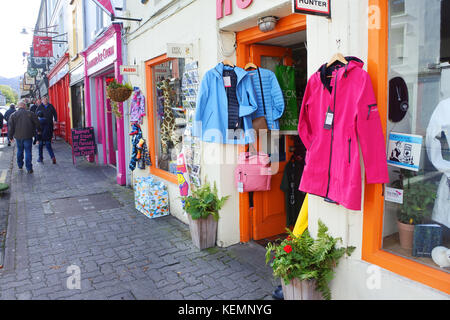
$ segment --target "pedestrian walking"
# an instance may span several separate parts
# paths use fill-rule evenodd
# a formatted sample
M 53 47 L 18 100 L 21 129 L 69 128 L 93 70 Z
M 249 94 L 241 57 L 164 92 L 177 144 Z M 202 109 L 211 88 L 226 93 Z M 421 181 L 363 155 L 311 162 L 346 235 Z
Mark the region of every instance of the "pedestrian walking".
M 37 115 L 41 128 L 41 132 L 36 134 L 36 140 L 38 141 L 39 145 L 39 157 L 37 161 L 38 162 L 43 162 L 43 150 L 44 146 L 45 146 L 54 165 L 55 163 L 56 165 L 56 160 L 52 147 L 51 143 L 52 137 L 52 131 L 50 125 L 45 117 L 43 112 L 38 110 Z
M 14 104 L 10 104 L 10 108 L 5 112 L 4 117 L 5 120 L 8 125 L 9 118 L 16 110 L 15 106 Z M 8 146 L 11 146 L 11 143 L 9 139 L 8 140 Z
M 54 120 L 56 123 L 57 119 L 57 114 L 56 110 L 53 105 L 49 102 L 48 97 L 44 96 L 42 99 L 42 103 L 36 107 L 36 113 L 40 111 L 42 111 L 44 115 L 44 116 L 48 121 L 51 128 L 52 134 L 53 135 Z
M 33 101 L 30 107 L 30 111 L 36 113 L 37 106 L 38 107 L 41 103 L 41 102 L 39 98 L 37 98 L 34 100 Z
M 15 138 L 17 146 L 17 164 L 19 169 L 22 169 L 24 164 L 24 152 L 25 154 L 25 165 L 28 173 L 33 173 L 32 164 L 32 139 L 36 132 L 41 132 L 40 122 L 35 114 L 27 110 L 27 105 L 22 99 L 18 104 L 18 110 L 10 115 L 8 123 L 8 138 L 10 142 Z

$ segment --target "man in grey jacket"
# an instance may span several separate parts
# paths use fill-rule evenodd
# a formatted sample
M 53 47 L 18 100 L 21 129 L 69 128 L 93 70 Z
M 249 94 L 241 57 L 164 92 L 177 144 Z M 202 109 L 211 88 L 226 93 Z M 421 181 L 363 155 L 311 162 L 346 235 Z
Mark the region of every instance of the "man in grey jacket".
M 8 137 L 11 142 L 15 138 L 17 146 L 17 164 L 19 169 L 22 169 L 24 162 L 24 150 L 25 152 L 25 163 L 28 173 L 33 173 L 32 164 L 32 139 L 36 132 L 41 130 L 40 123 L 36 114 L 27 110 L 27 105 L 22 99 L 18 104 L 18 110 L 11 115 L 8 122 Z

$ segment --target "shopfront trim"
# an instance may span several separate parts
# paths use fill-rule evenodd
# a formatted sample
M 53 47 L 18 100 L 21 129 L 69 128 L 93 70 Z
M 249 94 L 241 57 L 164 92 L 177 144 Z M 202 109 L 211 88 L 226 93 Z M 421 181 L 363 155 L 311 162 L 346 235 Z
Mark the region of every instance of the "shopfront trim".
M 171 173 L 161 169 L 155 167 L 156 161 L 156 140 L 155 130 L 154 115 L 156 114 L 154 109 L 155 107 L 153 87 L 153 80 L 152 67 L 156 65 L 161 64 L 174 59 L 167 57 L 167 53 L 152 59 L 145 62 L 146 86 L 146 92 L 147 94 L 146 99 L 148 102 L 148 142 L 151 161 L 152 165 L 149 168 L 150 173 L 172 183 L 177 184 L 178 182 L 177 176 Z
M 384 200 L 382 186 L 379 184 L 365 184 L 362 255 L 362 259 L 386 269 L 399 275 L 424 284 L 441 291 L 450 294 L 450 276 L 444 272 L 422 264 L 382 250 L 383 217 L 384 209 Z M 387 119 L 388 61 L 388 15 L 389 5 L 388 0 L 369 0 L 369 19 L 368 42 L 368 71 L 371 77 L 378 104 L 381 119 L 386 119 L 382 124 L 383 130 L 386 136 Z M 378 21 L 372 20 L 370 14 L 375 14 Z

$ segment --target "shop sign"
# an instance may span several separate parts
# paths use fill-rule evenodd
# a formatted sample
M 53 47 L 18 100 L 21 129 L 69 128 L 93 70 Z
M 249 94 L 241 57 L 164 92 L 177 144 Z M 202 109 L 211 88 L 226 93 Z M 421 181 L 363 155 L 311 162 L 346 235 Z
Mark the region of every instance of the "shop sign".
M 52 41 L 52 37 L 34 36 L 33 41 L 33 56 L 36 57 L 51 57 L 53 56 L 53 52 L 52 47 L 53 49 Z
M 193 46 L 190 44 L 180 44 L 168 43 L 167 46 L 167 57 L 172 58 L 192 58 Z
M 32 77 L 27 73 L 25 73 L 24 78 L 25 84 L 30 85 L 35 85 L 35 79 Z
M 105 67 L 111 64 L 116 60 L 117 55 L 116 40 L 115 36 L 106 41 L 101 45 L 93 51 L 87 55 L 86 59 L 88 74 L 89 75 L 104 68 Z
M 331 0 L 293 0 L 293 12 L 296 13 L 324 16 L 331 18 Z
M 120 68 L 120 74 L 123 75 L 138 75 L 138 67 L 136 66 L 131 66 L 121 65 Z
M 232 0 L 216 0 L 216 19 L 218 20 L 224 17 L 224 12 L 226 16 L 233 14 L 232 13 Z M 252 0 L 235 0 L 236 4 L 240 9 L 244 9 L 250 6 L 250 4 L 254 1 Z
M 57 73 L 57 74 L 50 79 L 49 80 L 49 86 L 52 86 L 65 76 L 69 71 L 69 67 L 68 64 L 65 64 Z
M 83 80 L 84 72 L 84 64 L 82 64 L 70 71 L 70 84 L 71 86 L 76 83 Z

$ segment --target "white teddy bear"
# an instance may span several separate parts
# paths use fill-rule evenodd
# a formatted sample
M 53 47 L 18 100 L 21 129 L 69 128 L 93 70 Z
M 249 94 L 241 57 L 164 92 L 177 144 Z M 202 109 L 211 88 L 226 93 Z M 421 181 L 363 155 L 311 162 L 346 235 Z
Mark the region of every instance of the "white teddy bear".
M 447 248 L 442 246 L 438 246 L 434 248 L 433 249 L 431 253 L 432 259 L 437 265 L 439 265 L 441 268 L 450 267 L 450 249 Z

